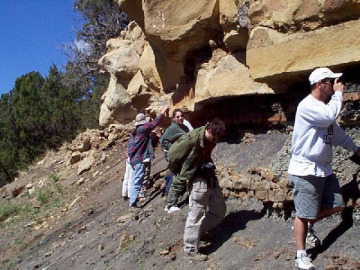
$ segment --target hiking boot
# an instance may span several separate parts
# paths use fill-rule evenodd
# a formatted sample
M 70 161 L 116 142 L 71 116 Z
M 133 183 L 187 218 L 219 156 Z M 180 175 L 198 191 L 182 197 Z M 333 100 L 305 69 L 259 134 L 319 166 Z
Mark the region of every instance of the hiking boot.
M 313 247 L 316 247 L 320 245 L 321 244 L 320 240 L 315 234 L 314 230 L 311 228 L 309 228 L 307 234 L 306 239 L 306 243 Z
M 185 252 L 185 253 L 190 260 L 195 261 L 206 261 L 208 258 L 208 256 L 200 253 L 198 252 Z
M 310 258 L 306 255 L 308 254 L 301 254 L 300 257 L 296 257 L 295 260 L 295 266 L 297 269 L 304 270 L 315 270 L 315 266 L 311 263 Z

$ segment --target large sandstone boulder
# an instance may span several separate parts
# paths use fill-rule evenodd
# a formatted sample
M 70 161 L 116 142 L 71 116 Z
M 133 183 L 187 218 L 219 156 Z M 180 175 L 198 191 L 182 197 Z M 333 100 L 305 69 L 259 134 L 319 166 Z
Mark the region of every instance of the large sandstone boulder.
M 111 50 L 99 60 L 99 64 L 110 73 L 118 76 L 119 77 L 124 77 L 129 76 L 131 77 L 136 74 L 139 66 L 139 62 L 140 58 L 132 44 L 129 40 L 122 40 L 117 42 L 116 48 Z M 115 42 L 110 41 L 109 44 L 113 44 Z
M 146 43 L 146 46 L 144 47 L 144 51 L 140 59 L 140 64 L 139 68 L 142 75 L 146 84 L 152 89 L 158 92 L 160 92 L 162 88 L 162 82 L 160 78 L 155 60 L 155 56 L 153 51 L 149 43 Z
M 281 34 L 275 30 L 264 27 L 256 27 L 251 31 L 250 38 L 248 45 L 246 60 L 248 66 L 249 66 L 252 77 L 256 79 L 269 77 L 284 73 L 290 73 L 306 71 L 310 72 L 314 67 L 321 66 L 333 66 L 356 62 L 360 62 L 360 45 L 358 38 L 360 31 L 360 19 L 329 27 L 325 27 L 311 32 L 302 32 L 291 34 Z
M 232 55 L 227 54 L 223 51 L 218 51 L 218 53 L 214 53 L 212 59 L 208 62 L 203 64 L 198 72 L 198 75 L 196 83 L 196 90 L 197 90 L 194 102 L 200 102 L 211 98 L 229 96 L 229 97 L 250 94 L 274 94 L 273 90 L 266 85 L 266 84 L 254 82 L 250 75 L 249 69 L 245 65 L 245 58 L 243 53 L 239 53 Z
M 146 106 L 150 96 L 147 94 L 144 102 L 139 98 L 137 103 L 133 104 L 131 98 L 142 93 L 146 92 L 147 85 L 145 84 L 139 69 L 141 61 L 141 57 L 144 51 L 145 43 L 144 35 L 141 29 L 133 22 L 128 25 L 128 31 L 123 31 L 121 37 L 107 41 L 108 52 L 98 61 L 101 68 L 110 74 L 110 82 L 107 90 L 102 97 L 103 102 L 100 109 L 99 122 L 100 126 L 108 126 L 114 123 L 129 122 L 133 120 L 138 111 L 137 106 Z M 126 90 L 130 84 L 130 90 Z
M 116 76 L 117 75 L 111 74 L 110 81 L 107 91 L 103 94 L 102 98 L 103 102 L 100 109 L 99 122 L 100 126 L 109 126 L 110 124 L 117 123 L 123 121 L 129 122 L 134 119 L 134 115 L 136 114 L 136 110 L 132 108 L 130 98 L 126 90 L 121 83 L 120 85 Z
M 143 7 L 145 27 L 144 30 L 149 41 L 157 47 L 166 57 L 176 61 L 182 62 L 190 50 L 201 48 L 207 45 L 210 38 L 217 32 L 219 27 L 216 9 L 218 0 L 200 1 L 186 1 L 182 0 L 178 1 L 168 0 L 166 1 L 149 1 L 143 2 Z

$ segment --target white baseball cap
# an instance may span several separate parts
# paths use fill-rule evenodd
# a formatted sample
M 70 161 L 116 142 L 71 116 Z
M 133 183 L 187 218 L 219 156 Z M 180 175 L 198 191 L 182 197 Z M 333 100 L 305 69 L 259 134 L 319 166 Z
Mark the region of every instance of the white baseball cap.
M 311 85 L 312 85 L 326 78 L 338 78 L 343 74 L 341 73 L 333 73 L 329 68 L 325 67 L 321 67 L 316 69 L 310 74 L 309 79 Z

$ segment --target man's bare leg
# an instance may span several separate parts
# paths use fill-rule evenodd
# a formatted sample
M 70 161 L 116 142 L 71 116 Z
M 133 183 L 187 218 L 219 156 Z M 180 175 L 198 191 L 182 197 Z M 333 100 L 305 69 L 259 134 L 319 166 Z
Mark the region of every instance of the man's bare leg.
M 305 250 L 305 241 L 307 233 L 308 226 L 307 225 L 309 220 L 307 219 L 300 218 L 296 216 L 294 220 L 294 229 L 295 243 L 297 247 L 297 250 Z

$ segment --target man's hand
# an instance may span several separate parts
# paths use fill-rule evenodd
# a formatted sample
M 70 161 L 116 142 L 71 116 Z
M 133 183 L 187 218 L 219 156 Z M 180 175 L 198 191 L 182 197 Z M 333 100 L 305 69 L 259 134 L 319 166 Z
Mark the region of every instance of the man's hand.
M 343 93 L 345 91 L 345 87 L 343 83 L 342 82 L 338 82 L 338 79 L 340 78 L 336 78 L 334 82 L 333 89 L 335 91 L 341 91 Z
M 165 105 L 162 110 L 161 113 L 165 114 L 168 110 L 169 112 L 169 107 L 170 109 L 169 105 Z

